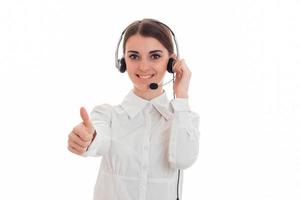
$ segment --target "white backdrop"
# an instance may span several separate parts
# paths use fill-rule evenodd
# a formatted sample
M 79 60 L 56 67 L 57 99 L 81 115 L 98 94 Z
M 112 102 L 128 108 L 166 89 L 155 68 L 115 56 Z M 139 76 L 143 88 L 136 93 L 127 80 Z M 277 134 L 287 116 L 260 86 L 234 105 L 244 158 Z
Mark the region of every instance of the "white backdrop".
M 159 0 L 145 1 L 89 1 L 67 0 L 36 1 L 30 0 L 1 0 L 0 5 L 0 138 L 0 199 L 7 200 L 14 199 L 49 200 L 58 199 L 75 200 L 92 199 L 93 189 L 101 158 L 83 158 L 70 153 L 67 149 L 67 137 L 72 128 L 80 122 L 79 108 L 84 105 L 89 112 L 95 105 L 104 103 L 119 104 L 131 88 L 131 83 L 127 75 L 119 73 L 114 67 L 114 53 L 117 42 L 123 29 L 134 20 L 145 18 L 156 18 L 169 25 L 175 33 L 178 40 L 181 55 L 186 61 L 193 74 L 189 94 L 191 108 L 200 114 L 200 153 L 197 162 L 185 172 L 183 191 L 183 200 L 215 200 L 219 199 L 244 200 L 280 200 L 300 200 L 300 13 L 300 2 L 296 0 L 257 0 L 163 1 Z M 168 93 L 168 97 L 172 99 L 171 84 L 164 86 Z M 170 79 L 172 75 L 167 75 L 166 81 Z

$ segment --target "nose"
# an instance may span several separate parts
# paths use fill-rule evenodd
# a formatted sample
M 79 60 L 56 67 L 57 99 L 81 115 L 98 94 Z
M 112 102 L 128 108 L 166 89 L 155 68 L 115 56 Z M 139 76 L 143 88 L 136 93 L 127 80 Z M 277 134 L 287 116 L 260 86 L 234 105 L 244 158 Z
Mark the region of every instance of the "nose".
M 151 68 L 150 63 L 146 60 L 148 59 L 141 59 L 140 66 L 139 64 L 139 69 L 142 71 L 146 71 Z

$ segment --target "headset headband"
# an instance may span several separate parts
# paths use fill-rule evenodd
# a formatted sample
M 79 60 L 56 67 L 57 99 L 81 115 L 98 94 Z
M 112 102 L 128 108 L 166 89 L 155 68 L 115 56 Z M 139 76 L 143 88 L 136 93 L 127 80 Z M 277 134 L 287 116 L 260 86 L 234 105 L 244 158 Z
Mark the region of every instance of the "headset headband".
M 170 27 L 163 23 L 155 20 L 151 20 L 149 21 L 154 22 L 158 24 L 162 25 L 168 29 L 171 33 L 172 34 L 175 45 L 177 56 L 179 59 L 179 50 L 177 41 L 174 33 Z M 122 40 L 123 36 L 129 27 L 128 25 L 123 31 L 117 44 L 117 47 L 115 53 L 115 65 L 118 69 L 119 67 L 119 59 L 118 57 L 119 47 Z M 142 21 L 138 21 L 139 23 Z

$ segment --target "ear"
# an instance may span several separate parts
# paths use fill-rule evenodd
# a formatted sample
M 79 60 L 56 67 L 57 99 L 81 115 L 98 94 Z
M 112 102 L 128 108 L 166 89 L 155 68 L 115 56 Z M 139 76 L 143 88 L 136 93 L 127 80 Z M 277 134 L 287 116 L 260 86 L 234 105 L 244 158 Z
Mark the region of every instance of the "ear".
M 179 59 L 178 58 L 176 54 L 174 53 L 170 55 L 170 58 L 173 58 L 175 61 Z

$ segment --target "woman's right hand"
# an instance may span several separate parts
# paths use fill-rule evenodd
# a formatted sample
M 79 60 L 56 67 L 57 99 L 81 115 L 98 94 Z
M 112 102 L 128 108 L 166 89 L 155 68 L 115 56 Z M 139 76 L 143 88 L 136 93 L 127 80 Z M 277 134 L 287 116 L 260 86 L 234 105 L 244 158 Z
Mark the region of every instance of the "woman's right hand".
M 68 140 L 68 150 L 76 154 L 81 155 L 86 152 L 88 146 L 89 146 L 96 134 L 95 130 L 89 118 L 89 116 L 85 108 L 81 106 L 80 113 L 82 120 L 82 122 L 73 128 L 73 129 L 69 135 Z

